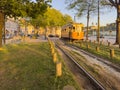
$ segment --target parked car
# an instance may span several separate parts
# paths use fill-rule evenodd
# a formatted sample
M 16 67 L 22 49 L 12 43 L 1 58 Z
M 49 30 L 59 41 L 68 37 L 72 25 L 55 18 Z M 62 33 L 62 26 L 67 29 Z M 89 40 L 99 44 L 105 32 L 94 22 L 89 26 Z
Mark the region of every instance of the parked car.
M 10 39 L 14 36 L 11 34 L 6 34 L 5 37 L 5 39 Z
M 50 37 L 54 37 L 54 35 L 50 34 L 51 35 L 47 35 Z
M 104 38 L 104 36 L 102 35 L 100 35 L 100 38 Z

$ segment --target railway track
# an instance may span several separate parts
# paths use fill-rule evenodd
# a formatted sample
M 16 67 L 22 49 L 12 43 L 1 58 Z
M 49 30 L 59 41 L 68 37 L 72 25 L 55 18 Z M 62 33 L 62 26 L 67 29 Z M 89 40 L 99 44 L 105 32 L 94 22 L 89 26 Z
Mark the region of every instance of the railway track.
M 93 54 L 83 50 L 76 46 L 70 45 L 65 44 L 67 45 L 67 46 L 79 51 L 89 56 L 90 57 L 94 58 L 99 61 L 107 65 L 108 66 L 109 66 L 115 70 L 115 71 L 120 72 L 120 67 L 114 64 L 109 61 L 94 55 Z M 65 43 L 63 40 L 60 42 Z
M 73 64 L 74 62 L 74 66 L 76 70 L 76 66 L 79 71 L 80 77 L 82 73 L 82 77 L 84 77 L 85 81 L 83 82 L 86 82 L 86 85 L 83 87 L 87 89 L 90 88 L 88 89 L 91 90 L 105 90 L 105 89 L 99 81 L 98 81 L 89 73 L 81 66 L 80 66 L 78 62 L 77 63 L 75 59 L 78 59 L 73 55 L 71 54 L 69 50 L 68 51 L 65 47 L 64 48 L 65 44 L 57 40 L 58 41 L 54 41 L 55 45 L 70 59 L 68 60 L 71 60 Z M 89 87 L 87 86 L 87 85 L 89 81 Z

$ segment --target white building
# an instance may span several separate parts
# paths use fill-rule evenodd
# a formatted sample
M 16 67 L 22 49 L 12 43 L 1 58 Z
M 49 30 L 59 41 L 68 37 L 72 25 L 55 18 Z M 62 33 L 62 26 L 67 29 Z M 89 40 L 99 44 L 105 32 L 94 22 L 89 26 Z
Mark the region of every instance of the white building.
M 19 30 L 19 26 L 20 27 L 18 22 L 12 18 L 8 18 L 6 22 L 5 21 L 5 26 L 6 34 L 16 35 Z

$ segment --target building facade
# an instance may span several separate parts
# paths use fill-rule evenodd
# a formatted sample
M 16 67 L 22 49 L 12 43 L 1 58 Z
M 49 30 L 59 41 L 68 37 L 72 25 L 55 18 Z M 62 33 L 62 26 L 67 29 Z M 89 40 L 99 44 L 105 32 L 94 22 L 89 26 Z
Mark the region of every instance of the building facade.
M 19 30 L 20 30 L 20 26 L 18 22 L 19 21 L 17 21 L 12 18 L 8 18 L 6 22 L 5 23 L 5 32 L 6 36 L 9 35 L 13 36 L 18 34 Z

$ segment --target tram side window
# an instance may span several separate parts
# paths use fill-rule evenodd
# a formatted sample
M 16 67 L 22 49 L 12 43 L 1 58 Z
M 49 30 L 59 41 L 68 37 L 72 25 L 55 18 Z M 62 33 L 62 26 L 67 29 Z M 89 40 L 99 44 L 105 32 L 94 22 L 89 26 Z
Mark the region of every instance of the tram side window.
M 70 30 L 73 28 L 69 27 L 68 31 L 72 31 Z
M 68 32 L 68 29 L 63 30 L 66 32 Z
M 73 27 L 73 32 L 75 32 L 75 27 Z
M 75 27 L 72 28 L 75 30 Z

